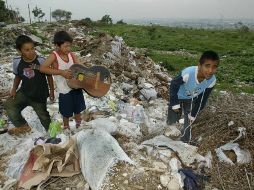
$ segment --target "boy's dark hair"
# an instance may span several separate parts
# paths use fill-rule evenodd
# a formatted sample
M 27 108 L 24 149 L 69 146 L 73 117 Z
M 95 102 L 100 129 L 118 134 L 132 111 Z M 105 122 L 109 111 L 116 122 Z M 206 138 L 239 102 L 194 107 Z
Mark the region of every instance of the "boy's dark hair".
M 219 57 L 217 53 L 213 51 L 209 50 L 211 51 L 207 51 L 203 52 L 203 53 L 200 58 L 199 62 L 201 65 L 207 60 L 218 61 L 219 63 Z
M 15 42 L 15 46 L 17 50 L 21 50 L 22 46 L 27 43 L 33 43 L 34 45 L 34 41 L 29 37 L 25 35 L 21 35 L 19 36 L 18 36 Z
M 56 45 L 60 46 L 66 42 L 68 42 L 72 43 L 73 41 L 72 37 L 65 31 L 59 31 L 55 33 L 54 38 L 54 42 L 52 42 Z

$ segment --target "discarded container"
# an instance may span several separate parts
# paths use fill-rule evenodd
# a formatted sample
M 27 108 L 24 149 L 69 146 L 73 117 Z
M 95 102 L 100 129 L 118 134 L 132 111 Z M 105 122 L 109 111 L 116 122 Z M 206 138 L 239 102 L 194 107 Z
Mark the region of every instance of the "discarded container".
M 109 104 L 109 108 L 111 108 L 111 110 L 115 112 L 116 110 L 116 103 L 113 101 L 109 101 L 108 104 Z
M 56 137 L 56 135 L 62 132 L 61 123 L 57 122 L 59 121 L 53 121 L 55 122 L 51 122 L 49 128 L 49 130 L 48 130 L 50 134 L 51 137 Z
M 7 122 L 3 119 L 0 119 L 0 128 L 4 127 L 4 126 L 6 123 Z

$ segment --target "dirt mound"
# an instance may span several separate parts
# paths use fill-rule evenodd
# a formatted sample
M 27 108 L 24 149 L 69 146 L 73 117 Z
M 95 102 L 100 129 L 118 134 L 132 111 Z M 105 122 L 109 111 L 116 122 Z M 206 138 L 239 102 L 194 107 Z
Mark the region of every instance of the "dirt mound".
M 213 186 L 224 189 L 250 189 L 250 184 L 254 185 L 254 180 L 253 176 L 254 172 L 254 163 L 252 162 L 246 165 L 240 165 L 236 164 L 235 166 L 219 162 L 215 152 L 215 149 L 238 137 L 239 133 L 237 130 L 240 126 L 246 128 L 246 135 L 236 141 L 240 146 L 241 149 L 252 151 L 252 158 L 254 158 L 254 127 L 253 129 L 254 117 L 253 111 L 254 105 L 254 97 L 251 95 L 240 95 L 227 94 L 223 95 L 220 95 L 210 100 L 210 104 L 199 116 L 193 127 L 193 136 L 197 141 L 199 137 L 203 137 L 201 143 L 200 141 L 199 150 L 203 153 L 207 153 L 208 151 L 212 151 L 213 157 L 213 167 L 211 173 Z M 230 158 L 234 160 L 234 155 L 231 154 Z

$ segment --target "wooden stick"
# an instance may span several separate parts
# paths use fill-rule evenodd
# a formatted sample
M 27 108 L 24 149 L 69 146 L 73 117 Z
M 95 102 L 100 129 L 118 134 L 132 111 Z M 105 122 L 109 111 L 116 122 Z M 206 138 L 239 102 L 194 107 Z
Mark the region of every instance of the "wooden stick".
M 250 182 L 247 172 L 246 167 L 245 170 L 247 180 L 249 187 L 250 190 L 252 190 L 250 183 Z
M 218 163 L 217 165 L 217 170 L 219 178 L 219 180 L 223 190 L 225 190 L 223 183 L 223 181 L 221 177 L 221 174 L 220 173 Z

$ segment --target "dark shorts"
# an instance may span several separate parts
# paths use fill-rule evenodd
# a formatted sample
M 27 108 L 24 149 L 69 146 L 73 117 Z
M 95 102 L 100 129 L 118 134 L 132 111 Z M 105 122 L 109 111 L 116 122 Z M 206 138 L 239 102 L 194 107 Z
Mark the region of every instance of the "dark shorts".
M 82 112 L 86 107 L 84 99 L 83 92 L 81 89 L 74 89 L 76 90 L 71 90 L 69 93 L 65 94 L 59 94 L 59 110 L 62 116 L 68 118 L 73 116 L 73 112 L 74 114 L 78 114 Z

